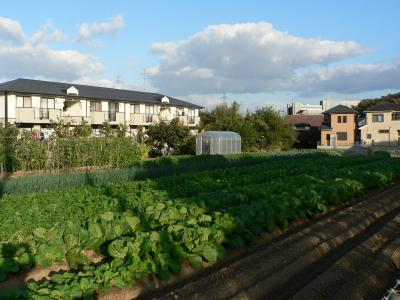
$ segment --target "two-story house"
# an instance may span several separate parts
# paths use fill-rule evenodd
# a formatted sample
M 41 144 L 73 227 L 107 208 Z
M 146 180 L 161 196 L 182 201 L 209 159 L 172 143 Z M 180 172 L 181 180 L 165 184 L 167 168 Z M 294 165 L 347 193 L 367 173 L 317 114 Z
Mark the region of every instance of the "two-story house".
M 40 130 L 50 128 L 51 123 L 61 119 L 74 125 L 87 121 L 95 131 L 106 121 L 115 126 L 122 124 L 127 125 L 131 133 L 135 134 L 138 126 L 146 127 L 161 120 L 170 120 L 177 117 L 186 125 L 193 128 L 200 123 L 199 112 L 200 106 L 161 94 L 83 85 L 27 79 L 18 79 L 0 84 L 0 123 L 10 122 L 20 128 Z
M 365 111 L 365 124 L 359 128 L 360 138 L 362 144 L 378 146 L 400 146 L 400 104 L 396 103 L 383 103 L 374 106 Z
M 322 113 L 324 114 L 324 119 L 321 125 L 321 134 L 320 147 L 345 148 L 350 147 L 355 144 L 356 140 L 356 133 L 357 112 L 349 107 L 342 105 L 338 105 Z

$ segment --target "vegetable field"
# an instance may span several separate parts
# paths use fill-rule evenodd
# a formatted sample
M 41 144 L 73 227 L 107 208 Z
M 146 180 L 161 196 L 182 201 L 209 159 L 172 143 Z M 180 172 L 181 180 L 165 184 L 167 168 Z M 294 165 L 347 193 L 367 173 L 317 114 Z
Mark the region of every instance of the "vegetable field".
M 182 262 L 187 261 L 196 269 L 201 268 L 204 262 L 213 263 L 223 258 L 226 248 L 243 246 L 265 231 L 272 231 L 277 227 L 284 229 L 293 221 L 326 211 L 329 206 L 344 203 L 369 190 L 395 182 L 400 178 L 400 160 L 382 153 L 366 156 L 345 157 L 320 153 L 278 157 L 259 157 L 256 164 L 235 164 L 219 169 L 197 171 L 195 167 L 191 172 L 149 179 L 109 183 L 96 186 L 14 195 L 4 195 L 0 200 L 0 254 L 0 281 L 4 281 L 22 269 L 29 269 L 36 265 L 47 266 L 67 261 L 71 270 L 54 274 L 47 280 L 29 283 L 27 289 L 10 291 L 2 296 L 38 299 L 55 299 L 91 298 L 98 290 L 106 290 L 114 286 L 124 288 L 151 274 L 156 274 L 163 279 L 180 271 Z M 86 255 L 90 248 L 103 258 L 97 265 Z

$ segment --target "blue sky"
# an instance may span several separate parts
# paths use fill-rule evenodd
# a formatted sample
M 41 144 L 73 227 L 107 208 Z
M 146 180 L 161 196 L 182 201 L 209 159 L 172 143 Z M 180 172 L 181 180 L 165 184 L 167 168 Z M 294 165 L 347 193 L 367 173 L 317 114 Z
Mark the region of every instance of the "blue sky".
M 283 106 L 292 101 L 314 103 L 323 98 L 342 99 L 353 99 L 379 96 L 400 90 L 400 21 L 398 17 L 400 1 L 69 1 L 62 4 L 55 1 L 30 1 L 20 2 L 0 1 L 2 9 L 0 16 L 0 77 L 2 81 L 22 77 L 79 82 L 143 90 L 142 70 L 146 68 L 148 74 L 146 89 L 170 94 L 210 106 L 221 101 L 222 94 L 226 93 L 228 100 L 239 100 L 245 109 L 265 105 Z

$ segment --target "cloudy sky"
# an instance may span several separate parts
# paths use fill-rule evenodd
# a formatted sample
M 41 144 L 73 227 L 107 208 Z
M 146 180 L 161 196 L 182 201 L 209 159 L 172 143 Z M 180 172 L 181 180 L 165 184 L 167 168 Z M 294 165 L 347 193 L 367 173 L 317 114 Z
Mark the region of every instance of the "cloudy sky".
M 226 99 L 239 101 L 244 109 L 267 105 L 282 107 L 293 101 L 316 103 L 322 99 L 357 99 L 380 96 L 400 90 L 400 1 L 396 0 L 366 1 L 313 1 L 309 0 L 295 1 L 183 1 L 67 1 L 68 5 L 60 5 L 55 1 L 26 2 L 20 3 L 0 0 L 0 82 L 20 77 L 72 82 L 158 92 L 178 97 L 209 107 Z

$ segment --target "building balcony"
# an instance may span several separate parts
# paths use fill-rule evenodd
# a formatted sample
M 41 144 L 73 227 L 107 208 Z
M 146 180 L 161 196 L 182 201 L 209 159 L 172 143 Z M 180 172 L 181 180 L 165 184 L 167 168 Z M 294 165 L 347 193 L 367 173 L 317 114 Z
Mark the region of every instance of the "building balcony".
M 96 125 L 100 125 L 104 123 L 104 122 L 108 122 L 113 125 L 124 124 L 125 124 L 125 113 L 119 112 L 109 112 L 91 111 L 90 114 L 90 120 L 91 124 Z
M 140 126 L 145 126 L 157 123 L 161 120 L 160 119 L 159 115 L 155 114 L 141 114 L 133 113 L 135 114 L 131 114 L 130 123 L 131 125 Z
M 114 125 L 119 124 L 125 124 L 125 113 L 119 112 L 106 112 L 108 120 L 108 122 L 109 122 Z
M 31 108 L 26 107 L 22 108 L 16 108 L 16 123 L 20 123 L 41 124 L 49 124 L 53 121 L 57 121 L 61 116 L 61 110 L 59 109 L 32 108 Z
M 200 121 L 200 117 L 190 116 L 178 116 L 179 120 L 186 126 L 193 127 L 198 125 Z

